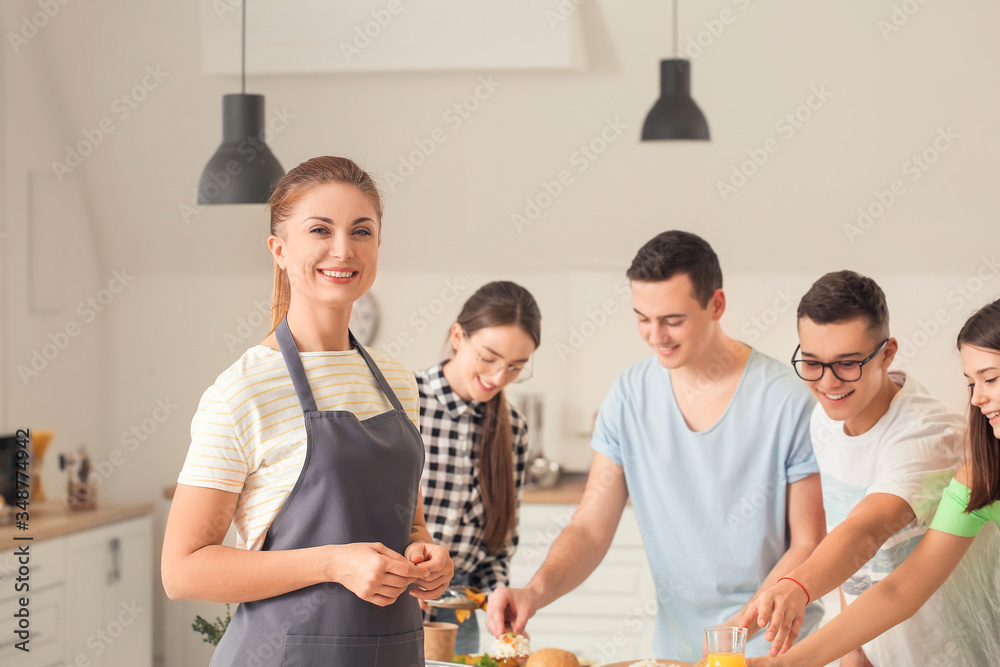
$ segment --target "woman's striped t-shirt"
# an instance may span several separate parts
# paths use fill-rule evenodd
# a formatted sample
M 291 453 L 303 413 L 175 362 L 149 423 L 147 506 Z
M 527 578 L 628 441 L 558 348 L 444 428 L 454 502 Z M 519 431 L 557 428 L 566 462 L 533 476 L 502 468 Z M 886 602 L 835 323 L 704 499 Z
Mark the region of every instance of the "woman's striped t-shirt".
M 268 528 L 294 486 L 304 462 L 306 451 L 306 434 L 302 410 L 281 353 L 262 344 L 249 349 L 205 391 L 192 422 L 192 441 L 178 483 L 240 493 L 233 522 L 238 534 L 237 547 L 259 551 Z M 358 351 L 306 352 L 300 355 L 319 411 L 347 410 L 364 419 L 389 411 L 393 408 Z M 419 402 L 414 374 L 405 365 L 387 356 L 368 350 L 414 424 L 418 426 Z

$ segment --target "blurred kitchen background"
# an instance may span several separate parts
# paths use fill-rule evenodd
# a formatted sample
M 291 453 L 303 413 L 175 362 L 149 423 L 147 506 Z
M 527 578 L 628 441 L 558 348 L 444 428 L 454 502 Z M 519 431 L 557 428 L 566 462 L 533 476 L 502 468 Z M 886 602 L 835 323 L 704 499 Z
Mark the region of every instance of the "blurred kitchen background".
M 794 309 L 801 294 L 824 272 L 848 268 L 874 277 L 886 289 L 902 367 L 957 409 L 964 410 L 965 390 L 953 338 L 971 311 L 1000 295 L 998 253 L 1000 70 L 997 2 L 710 0 L 679 3 L 678 51 L 692 62 L 692 93 L 708 120 L 712 141 L 639 142 L 642 121 L 659 94 L 659 60 L 671 56 L 671 5 L 665 0 L 356 1 L 347 3 L 248 1 L 246 91 L 266 95 L 269 146 L 286 170 L 317 154 L 348 155 L 376 175 L 386 201 L 379 275 L 372 291 L 379 319 L 373 347 L 420 369 L 438 361 L 447 329 L 463 300 L 489 279 L 514 279 L 535 293 L 543 312 L 543 334 L 531 381 L 514 389 L 544 396 L 544 452 L 568 471 L 587 470 L 592 419 L 616 374 L 650 352 L 636 333 L 624 272 L 639 246 L 660 231 L 679 227 L 703 235 L 720 255 L 729 304 L 722 325 L 731 334 L 784 361 L 796 346 Z M 221 96 L 240 91 L 239 0 L 184 0 L 162 3 L 115 0 L 6 0 L 1 4 L 0 213 L 0 426 L 5 433 L 28 427 L 56 431 L 40 474 L 52 499 L 66 490 L 57 456 L 86 445 L 100 480 L 99 503 L 148 504 L 137 550 L 149 570 L 139 592 L 124 588 L 102 601 L 108 619 L 54 639 L 51 663 L 13 657 L 11 664 L 205 664 L 211 651 L 189 627 L 195 613 L 214 617 L 222 606 L 167 602 L 158 579 L 159 550 L 172 487 L 187 451 L 191 417 L 205 388 L 248 347 L 268 334 L 272 272 L 264 206 L 197 206 L 198 176 L 221 140 Z M 122 605 L 145 595 L 138 646 L 153 656 L 110 663 L 111 642 L 86 640 L 124 614 Z M 59 619 L 97 618 L 93 597 L 67 597 Z

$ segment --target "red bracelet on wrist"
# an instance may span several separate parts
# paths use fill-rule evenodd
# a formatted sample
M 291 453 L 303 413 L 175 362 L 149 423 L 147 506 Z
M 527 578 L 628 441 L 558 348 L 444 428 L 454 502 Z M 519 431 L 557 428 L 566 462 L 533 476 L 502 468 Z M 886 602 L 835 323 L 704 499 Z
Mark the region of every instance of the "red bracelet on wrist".
M 779 578 L 778 582 L 785 580 L 791 581 L 799 586 L 805 593 L 807 597 L 807 606 L 811 601 L 811 597 L 808 591 L 804 585 L 798 581 L 790 577 L 783 577 Z

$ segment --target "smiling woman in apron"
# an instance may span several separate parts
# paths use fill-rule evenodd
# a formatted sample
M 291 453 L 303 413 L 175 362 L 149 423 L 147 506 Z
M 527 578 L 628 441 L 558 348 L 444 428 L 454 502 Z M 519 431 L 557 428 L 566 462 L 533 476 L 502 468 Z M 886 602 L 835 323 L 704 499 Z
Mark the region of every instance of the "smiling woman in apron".
M 370 176 L 346 158 L 319 157 L 299 165 L 279 181 L 270 199 L 271 235 L 267 242 L 276 263 L 271 335 L 248 350 L 204 394 L 192 424 L 192 441 L 171 506 L 163 545 L 162 579 L 169 598 L 241 603 L 212 660 L 212 666 L 254 666 L 417 667 L 423 665 L 422 621 L 418 600 L 436 598 L 448 585 L 454 568 L 446 549 L 433 543 L 425 526 L 419 487 L 424 448 L 417 428 L 418 398 L 413 372 L 389 357 L 367 351 L 347 330 L 353 303 L 368 291 L 376 277 L 383 206 Z M 237 530 L 237 547 L 221 545 L 231 522 Z

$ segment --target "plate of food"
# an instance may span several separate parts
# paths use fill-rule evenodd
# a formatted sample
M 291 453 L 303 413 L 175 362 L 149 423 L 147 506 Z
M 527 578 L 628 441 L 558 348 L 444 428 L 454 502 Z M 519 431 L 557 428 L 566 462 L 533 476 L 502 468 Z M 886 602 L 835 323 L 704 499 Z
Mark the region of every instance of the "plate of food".
M 665 659 L 639 659 L 619 662 L 604 666 L 607 667 L 704 667 L 704 663 L 693 663 L 681 661 Z
M 452 664 L 462 664 L 480 667 L 591 667 L 593 662 L 579 658 L 571 652 L 554 648 L 545 648 L 535 651 L 531 650 L 528 638 L 508 632 L 496 639 L 490 650 L 486 654 L 472 655 L 456 655 Z
M 457 610 L 464 610 L 485 609 L 487 595 L 477 588 L 462 586 L 449 586 L 442 595 L 435 599 L 425 601 L 428 606 L 433 607 Z M 459 623 L 465 620 L 461 617 Z

